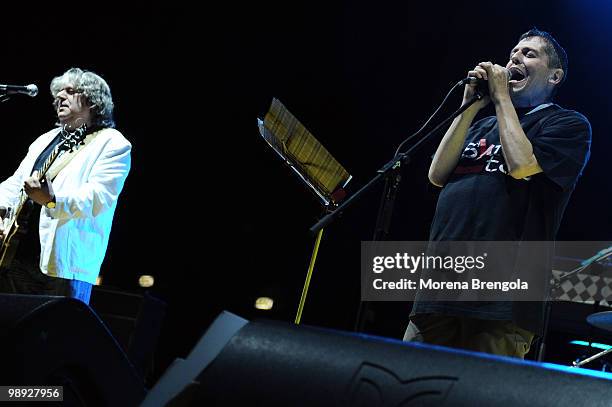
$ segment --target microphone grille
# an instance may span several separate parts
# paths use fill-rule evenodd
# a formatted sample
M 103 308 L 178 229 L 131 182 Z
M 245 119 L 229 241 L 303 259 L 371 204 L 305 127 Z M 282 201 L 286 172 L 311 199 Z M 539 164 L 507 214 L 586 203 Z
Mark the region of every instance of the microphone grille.
M 32 97 L 35 97 L 38 93 L 38 88 L 37 86 L 33 84 L 30 84 L 26 86 L 26 87 L 28 91 L 28 95 Z

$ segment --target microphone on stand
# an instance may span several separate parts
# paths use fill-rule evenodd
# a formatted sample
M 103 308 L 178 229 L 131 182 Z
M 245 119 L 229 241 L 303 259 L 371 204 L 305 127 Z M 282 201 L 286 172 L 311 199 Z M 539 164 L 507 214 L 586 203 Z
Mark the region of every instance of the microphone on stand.
M 24 85 L 26 86 L 0 84 L 0 94 L 10 95 L 11 94 L 24 94 L 34 98 L 38 93 L 38 88 L 35 84 Z

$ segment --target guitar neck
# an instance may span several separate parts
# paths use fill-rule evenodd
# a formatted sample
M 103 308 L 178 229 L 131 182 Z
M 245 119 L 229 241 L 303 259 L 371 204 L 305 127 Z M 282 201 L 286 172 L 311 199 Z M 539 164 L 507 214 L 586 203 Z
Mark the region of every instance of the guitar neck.
M 60 154 L 60 151 L 57 145 L 53 150 L 49 156 L 45 161 L 41 167 L 40 171 L 38 173 L 38 178 L 40 182 L 45 176 L 51 166 Z
M 45 161 L 38 172 L 37 177 L 39 182 L 43 180 L 46 175 L 48 171 L 59 155 L 61 151 L 58 144 L 53 150 L 49 156 Z M 19 216 L 18 215 L 26 202 L 29 198 L 22 188 L 19 202 L 15 208 L 15 216 Z

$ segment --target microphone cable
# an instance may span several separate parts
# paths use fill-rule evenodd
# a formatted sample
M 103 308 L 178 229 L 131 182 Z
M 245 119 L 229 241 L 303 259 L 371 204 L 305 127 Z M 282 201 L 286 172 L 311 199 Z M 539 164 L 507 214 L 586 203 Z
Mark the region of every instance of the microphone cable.
M 461 80 L 454 85 L 447 94 L 441 103 L 435 111 L 421 127 L 421 128 L 414 133 L 403 141 L 398 147 L 395 153 L 394 158 L 396 158 L 401 152 L 402 147 L 408 142 L 421 134 L 431 121 L 438 113 L 440 110 L 446 103 L 449 97 L 459 86 L 464 85 L 464 80 Z

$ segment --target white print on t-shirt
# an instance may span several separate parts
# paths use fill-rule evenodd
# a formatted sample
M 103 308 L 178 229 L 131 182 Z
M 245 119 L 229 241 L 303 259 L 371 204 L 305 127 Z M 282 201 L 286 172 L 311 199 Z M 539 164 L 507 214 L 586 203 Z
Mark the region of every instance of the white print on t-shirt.
M 461 156 L 462 160 L 454 172 L 462 174 L 463 173 L 495 172 L 499 172 L 505 175 L 509 175 L 505 165 L 505 161 L 502 152 L 502 144 L 491 144 L 487 147 L 487 139 L 481 139 L 477 142 L 472 142 L 468 143 Z M 526 177 L 522 179 L 529 181 L 532 177 Z
M 490 144 L 487 148 L 486 143 L 486 139 L 482 139 L 477 142 L 472 142 L 468 143 L 461 157 L 476 163 L 476 162 L 484 159 L 484 170 L 487 172 L 500 172 L 507 175 L 507 169 L 506 171 L 503 155 L 501 152 L 502 144 Z

